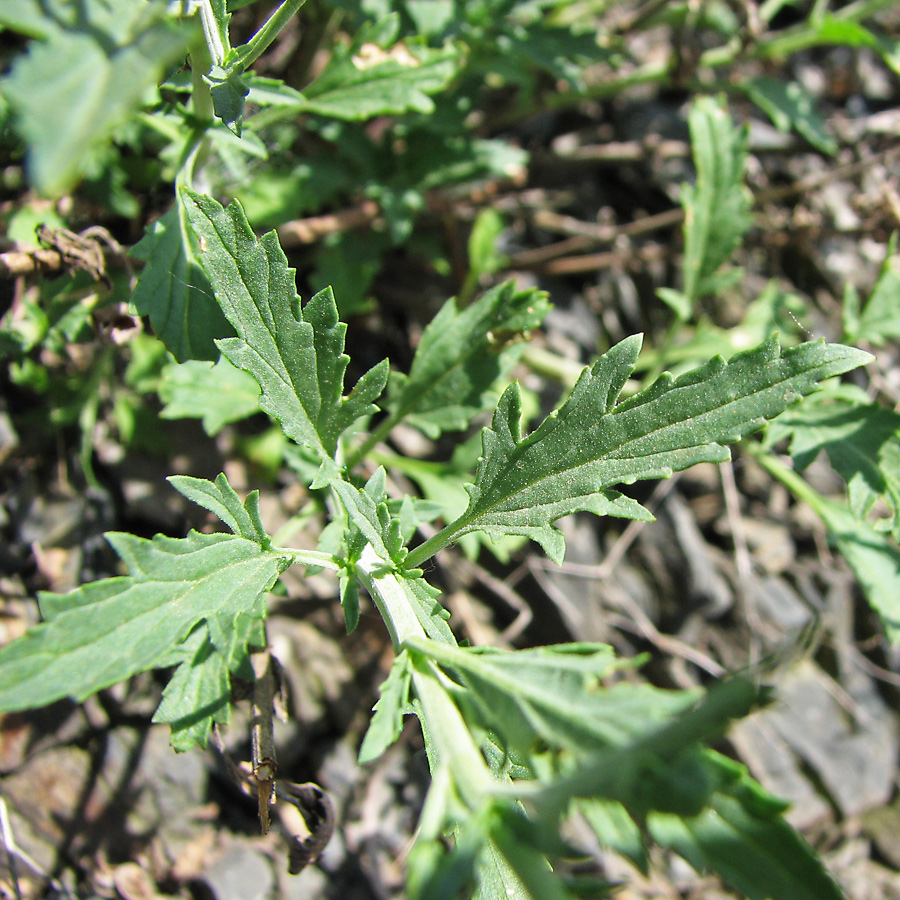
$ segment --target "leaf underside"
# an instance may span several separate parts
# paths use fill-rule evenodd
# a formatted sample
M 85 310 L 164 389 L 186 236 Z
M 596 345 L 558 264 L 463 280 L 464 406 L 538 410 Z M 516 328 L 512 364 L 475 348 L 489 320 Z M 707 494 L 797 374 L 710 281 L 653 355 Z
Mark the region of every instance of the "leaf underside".
M 181 540 L 157 535 L 152 541 L 117 532 L 107 536 L 131 574 L 88 584 L 68 594 L 42 594 L 41 607 L 46 621 L 0 651 L 0 710 L 14 710 L 39 707 L 67 696 L 79 700 L 140 672 L 170 663 L 172 651 L 201 623 L 205 622 L 213 648 L 231 663 L 235 658 L 234 635 L 236 618 L 243 616 L 258 618 L 265 614 L 261 599 L 289 563 L 290 557 L 261 549 L 256 542 L 232 535 L 191 533 Z

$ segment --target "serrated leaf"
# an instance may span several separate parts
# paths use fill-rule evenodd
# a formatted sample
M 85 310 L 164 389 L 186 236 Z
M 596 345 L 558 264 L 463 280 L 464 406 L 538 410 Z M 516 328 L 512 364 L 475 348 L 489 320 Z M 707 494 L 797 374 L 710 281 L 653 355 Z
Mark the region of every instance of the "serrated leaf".
M 608 645 L 566 644 L 511 652 L 492 649 L 427 646 L 424 641 L 412 639 L 407 646 L 434 659 L 466 687 L 478 709 L 477 716 L 486 728 L 501 736 L 507 749 L 527 760 L 539 740 L 550 746 L 582 751 L 620 745 L 694 703 L 696 697 L 688 693 L 662 692 L 644 685 L 618 685 L 608 690 L 597 690 L 598 681 L 622 666 Z
M 730 457 L 725 445 L 753 432 L 802 396 L 816 389 L 820 380 L 854 369 L 871 358 L 865 352 L 816 340 L 781 352 L 775 337 L 757 348 L 737 355 L 727 363 L 718 357 L 675 380 L 667 373 L 637 395 L 615 407 L 616 398 L 635 365 L 641 342 L 639 335 L 620 342 L 584 372 L 566 402 L 527 437 L 521 438 L 518 388 L 514 384 L 503 394 L 490 428 L 483 432 L 483 452 L 466 512 L 439 535 L 445 541 L 479 529 L 489 534 L 521 534 L 539 542 L 553 561 L 561 562 L 566 551 L 563 536 L 551 523 L 562 516 L 578 511 L 648 520 L 653 517 L 639 503 L 609 488 L 643 479 L 665 477 L 699 462 L 722 462 Z M 409 565 L 419 565 L 427 556 L 428 548 L 410 553 Z
M 330 288 L 318 293 L 301 308 L 294 284 L 294 270 L 289 268 L 274 231 L 257 241 L 239 204 L 234 202 L 225 210 L 210 198 L 185 190 L 190 223 L 203 248 L 200 258 L 222 310 L 239 336 L 218 342 L 223 354 L 236 366 L 250 373 L 261 386 L 260 406 L 280 422 L 286 435 L 317 453 L 321 462 L 332 460 L 340 434 L 357 420 L 378 410 L 371 402 L 379 396 L 388 377 L 387 361 L 378 364 L 361 377 L 348 398 L 343 396 L 344 375 L 349 359 L 343 352 L 346 326 L 338 321 L 337 309 Z
M 299 109 L 303 111 L 346 120 L 363 120 L 382 115 L 395 115 L 411 112 L 427 114 L 434 110 L 434 104 L 429 95 L 442 91 L 458 71 L 462 60 L 461 51 L 454 46 L 438 49 L 410 42 L 390 45 L 399 23 L 397 15 L 393 14 L 386 20 L 362 31 L 350 48 L 337 47 L 322 73 L 303 90 L 304 100 Z
M 265 549 L 269 549 L 271 541 L 263 525 L 259 509 L 259 491 L 251 491 L 244 502 L 240 500 L 224 473 L 220 473 L 214 481 L 186 476 L 169 476 L 167 480 L 183 495 L 197 504 L 209 510 L 228 526 L 235 535 L 255 542 Z
M 291 561 L 289 556 L 262 550 L 257 543 L 231 535 L 190 533 L 187 538 L 177 539 L 157 535 L 152 541 L 117 532 L 106 536 L 127 567 L 128 575 L 86 585 L 67 595 L 45 594 L 40 599 L 49 619 L 0 650 L 0 709 L 9 710 L 38 707 L 67 696 L 79 700 L 137 673 L 157 666 L 201 622 L 206 622 L 213 645 L 231 658 L 235 617 L 244 614 L 260 615 L 261 598 Z
M 242 129 L 245 99 L 250 89 L 243 77 L 243 72 L 230 69 L 214 64 L 204 79 L 209 86 L 215 113 L 232 133 L 240 138 Z
M 414 357 L 409 375 L 392 373 L 386 406 L 395 420 L 407 419 L 434 439 L 444 430 L 460 430 L 469 427 L 474 416 L 484 408 L 485 394 L 501 375 L 506 374 L 514 364 L 517 348 L 507 348 L 504 342 L 540 325 L 549 308 L 545 293 L 535 290 L 517 291 L 512 282 L 507 282 L 488 291 L 474 303 L 459 311 L 453 299 L 448 300 L 425 330 Z
M 150 225 L 141 241 L 131 248 L 130 256 L 147 262 L 136 285 L 132 299 L 139 313 L 148 316 L 155 333 L 180 363 L 189 360 L 217 360 L 220 354 L 214 340 L 234 333 L 215 301 L 210 284 L 196 260 L 188 235 L 183 200 L 177 196 L 175 205 Z
M 365 489 L 361 490 L 348 482 L 342 480 L 333 482 L 333 488 L 340 498 L 352 526 L 359 531 L 367 543 L 371 544 L 376 553 L 382 560 L 400 566 L 406 555 L 399 518 L 390 514 L 383 492 L 385 472 L 380 466 L 367 484 Z
M 750 900 L 843 900 L 843 895 L 806 842 L 775 811 L 767 811 L 765 805 L 758 800 L 759 787 L 745 774 L 714 793 L 707 809 L 695 817 L 680 817 L 654 812 L 648 817 L 647 826 L 654 841 L 679 853 L 699 871 L 714 869 L 733 887 Z
M 865 404 L 825 396 L 813 399 L 796 410 L 779 417 L 777 434 L 789 433 L 791 437 L 790 451 L 799 470 L 806 468 L 821 451 L 825 451 L 832 466 L 848 485 L 850 508 L 859 521 L 867 521 L 881 531 L 890 530 L 896 534 L 900 525 L 900 414 L 875 404 Z M 876 511 L 882 516 L 876 520 L 870 518 Z
M 167 18 L 164 2 L 133 3 L 128 0 L 88 0 L 78 5 L 55 0 L 23 6 L 15 20 L 27 27 L 35 14 L 45 16 L 47 26 L 25 55 L 20 56 L 3 85 L 3 93 L 15 111 L 19 130 L 28 145 L 28 174 L 36 189 L 47 195 L 58 195 L 72 188 L 94 162 L 96 152 L 109 142 L 113 129 L 142 106 L 147 89 L 160 81 L 166 67 L 185 53 L 190 32 Z
M 183 363 L 169 363 L 162 369 L 158 390 L 159 396 L 165 405 L 159 416 L 165 419 L 200 418 L 207 434 L 214 436 L 228 423 L 241 420 L 259 412 L 259 385 L 252 377 L 222 357 L 214 365 L 211 361 L 189 360 Z
M 363 764 L 378 758 L 392 744 L 398 739 L 403 727 L 403 718 L 410 710 L 409 696 L 411 679 L 407 653 L 403 651 L 395 658 L 388 676 L 379 689 L 380 697 L 374 708 L 374 713 L 360 748 L 358 762 Z
M 682 189 L 682 202 L 685 212 L 684 236 L 683 293 L 690 308 L 697 299 L 721 289 L 719 270 L 734 252 L 751 223 L 749 214 L 750 196 L 743 182 L 747 145 L 746 129 L 739 129 L 734 126 L 723 103 L 701 96 L 694 103 L 689 114 L 692 151 L 697 174 L 695 183 Z

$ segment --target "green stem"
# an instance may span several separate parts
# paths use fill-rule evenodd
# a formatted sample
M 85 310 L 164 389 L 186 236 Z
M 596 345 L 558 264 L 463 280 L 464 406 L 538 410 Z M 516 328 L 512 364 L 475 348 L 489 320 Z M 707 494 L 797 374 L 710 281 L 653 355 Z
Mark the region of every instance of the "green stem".
M 439 765 L 446 765 L 452 773 L 454 782 L 464 801 L 470 808 L 477 809 L 497 784 L 460 711 L 447 689 L 437 668 L 427 655 L 434 642 L 423 639 L 416 642 L 421 651 L 413 656 L 412 677 L 416 695 L 421 705 L 420 719 L 425 737 L 430 767 L 433 773 Z
M 284 0 L 252 38 L 237 51 L 239 61 L 246 70 L 272 43 L 298 10 L 305 4 L 306 0 Z
M 390 432 L 402 419 L 404 414 L 393 413 L 388 415 L 374 431 L 358 446 L 350 451 L 343 462 L 349 471 L 352 471 L 379 443 L 386 439 Z
M 211 63 L 222 65 L 229 49 L 228 42 L 227 28 L 219 29 L 220 24 L 213 10 L 210 0 L 201 0 L 199 7 L 201 20 L 205 41 L 205 46 Z M 203 73 L 209 72 L 209 64 L 203 69 Z
M 465 523 L 461 517 L 446 526 L 430 538 L 411 551 L 406 558 L 405 563 L 406 568 L 412 569 L 417 568 L 425 561 L 429 559 L 442 549 L 454 541 Z
M 825 499 L 799 475 L 774 455 L 752 442 L 746 442 L 741 445 L 749 450 L 759 464 L 771 475 L 780 482 L 798 498 L 807 504 L 822 518 L 827 520 L 828 512 Z
M 339 571 L 341 567 L 332 554 L 326 552 L 291 548 L 273 547 L 271 552 L 290 555 L 293 559 L 294 564 L 320 567 L 329 569 L 333 571 Z
M 371 545 L 367 544 L 357 563 L 357 570 L 361 579 L 387 626 L 396 652 L 410 638 L 425 638 L 425 632 L 417 616 L 401 579 L 389 569 L 390 564 L 380 558 Z

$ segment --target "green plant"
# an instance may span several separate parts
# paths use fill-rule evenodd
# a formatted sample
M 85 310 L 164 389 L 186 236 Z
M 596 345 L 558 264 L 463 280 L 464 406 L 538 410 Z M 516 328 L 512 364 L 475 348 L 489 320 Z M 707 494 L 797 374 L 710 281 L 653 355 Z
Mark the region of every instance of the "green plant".
M 361 749 L 360 760 L 372 760 L 394 741 L 409 713 L 421 722 L 433 778 L 409 865 L 409 897 L 563 897 L 596 895 L 609 887 L 567 876 L 563 821 L 582 815 L 601 841 L 646 868 L 648 838 L 721 875 L 749 897 L 839 897 L 820 863 L 781 817 L 785 805 L 761 791 L 742 767 L 708 747 L 730 722 L 767 698 L 750 680 L 735 676 L 704 692 L 660 691 L 623 678 L 636 661 L 617 659 L 606 645 L 570 644 L 509 652 L 458 646 L 437 592 L 420 568 L 450 544 L 532 539 L 557 563 L 566 549 L 554 521 L 576 511 L 647 520 L 650 512 L 615 487 L 728 457 L 727 448 L 775 418 L 762 446 L 746 440 L 743 447 L 821 514 L 895 641 L 898 633 L 897 417 L 854 388 L 833 385 L 796 407 L 793 401 L 870 359 L 863 351 L 817 341 L 783 349 L 771 333 L 793 308 L 774 288 L 761 294 L 735 329 L 719 329 L 703 314 L 703 301 L 735 288 L 741 272 L 726 267 L 752 223 L 743 178 L 747 141 L 720 101 L 699 97 L 689 114 L 697 182 L 683 191 L 685 256 L 681 288 L 658 292 L 676 317 L 667 335 L 644 353 L 636 336 L 615 344 L 579 378 L 557 411 L 523 437 L 523 397 L 509 377 L 524 348 L 515 339 L 540 325 L 548 306 L 542 293 L 501 284 L 475 299 L 480 279 L 504 267 L 496 245 L 504 220 L 491 209 L 477 216 L 458 302 L 448 301 L 425 331 L 407 374 L 376 364 L 344 396 L 344 317 L 369 307 L 368 287 L 388 249 L 417 241 L 413 227 L 432 192 L 481 176 L 513 175 L 527 158 L 521 149 L 470 127 L 484 83 L 516 93 L 504 119 L 614 95 L 635 82 L 677 83 L 671 59 L 593 82 L 583 76 L 588 63 L 616 68 L 625 56 L 618 34 L 602 44 L 576 20 L 588 3 L 378 3 L 381 20 L 371 23 L 352 2 L 332 14 L 357 18 L 349 42 L 331 47 L 327 65 L 297 88 L 249 69 L 303 2 L 288 0 L 244 42 L 232 47 L 228 8 L 219 0 L 196 3 L 203 27 L 157 3 L 86 3 L 81 16 L 68 3 L 15 0 L 0 10 L 0 23 L 37 39 L 4 80 L 8 117 L 25 143 L 31 183 L 51 196 L 83 184 L 121 215 L 136 212 L 127 186 L 136 156 L 175 197 L 131 253 L 144 266 L 133 294 L 125 278 L 116 278 L 110 301 L 131 300 L 173 355 L 151 350 L 115 399 L 123 433 L 136 407 L 135 392 L 158 389 L 168 416 L 198 415 L 209 432 L 262 409 L 282 428 L 293 467 L 331 519 L 316 550 L 276 546 L 262 522 L 255 492 L 242 501 L 226 480 L 174 477 L 173 487 L 220 518 L 231 534 L 190 534 L 187 538 L 109 536 L 128 574 L 39 598 L 44 622 L 0 652 L 0 709 L 23 709 L 69 695 L 78 699 L 146 669 L 175 667 L 154 720 L 170 724 L 176 750 L 207 744 L 212 727 L 229 719 L 231 678 L 256 679 L 251 657 L 265 645 L 266 596 L 291 564 L 335 571 L 348 631 L 358 623 L 360 583 L 384 618 L 397 654 Z M 53 380 L 34 354 L 84 341 L 98 297 L 84 272 L 27 301 L 26 316 L 0 333 L 18 383 L 57 396 L 61 420 L 82 422 L 82 464 L 90 469 L 91 429 L 115 356 L 109 347 L 98 353 L 87 376 Z M 675 3 L 636 27 L 667 17 L 723 39 L 696 59 L 696 68 L 715 72 L 742 54 L 767 61 L 796 48 L 835 43 L 870 46 L 894 65 L 895 49 L 860 23 L 885 3 L 851 4 L 832 16 L 813 12 L 802 25 L 738 48 L 731 6 L 714 3 L 696 18 L 690 4 Z M 301 304 L 293 274 L 273 232 L 258 241 L 238 203 L 225 210 L 196 188 L 240 196 L 254 225 L 277 225 L 352 195 L 359 185 L 383 222 L 370 236 L 338 231 L 318 250 L 312 280 L 341 284 Z M 758 78 L 742 89 L 781 129 L 794 129 L 826 154 L 834 149 L 802 88 Z M 864 308 L 850 291 L 845 300 L 845 341 L 875 343 L 898 335 L 893 243 L 879 285 Z M 436 438 L 492 412 L 491 425 L 445 464 L 390 455 L 381 444 L 401 422 Z M 786 437 L 799 468 L 823 448 L 849 483 L 849 505 L 824 500 L 771 451 Z M 426 497 L 389 498 L 381 464 L 409 474 Z M 259 758 L 255 770 L 266 816 L 272 773 Z M 331 26 L 306 9 L 304 25 L 324 39 Z M 445 525 L 418 544 L 417 527 L 439 517 Z M 683 370 L 636 384 L 633 373 Z M 377 116 L 393 117 L 383 132 L 365 127 Z M 548 79 L 564 81 L 567 91 L 547 92 Z M 759 11 L 770 22 L 780 3 Z M 890 513 L 870 522 L 882 502 Z
M 0 709 L 22 709 L 69 696 L 79 699 L 145 669 L 177 665 L 155 719 L 170 723 L 177 749 L 206 743 L 213 723 L 227 721 L 231 674 L 248 675 L 252 649 L 265 646 L 265 597 L 289 564 L 324 567 L 338 571 L 347 628 L 356 627 L 361 582 L 385 619 L 398 655 L 359 755 L 372 760 L 397 738 L 404 714 L 415 713 L 421 722 L 434 777 L 410 873 L 410 896 L 451 896 L 477 878 L 479 896 L 579 897 L 585 889 L 556 876 L 548 860 L 567 853 L 557 823 L 582 802 L 612 845 L 640 847 L 640 828 L 699 864 L 713 865 L 750 896 L 838 897 L 826 874 L 780 817 L 780 803 L 762 794 L 740 767 L 702 747 L 734 717 L 746 714 L 760 697 L 751 683 L 736 677 L 701 695 L 609 683 L 623 665 L 605 646 L 571 645 L 513 652 L 459 647 L 446 623 L 447 614 L 418 566 L 467 532 L 525 535 L 561 562 L 565 544 L 553 521 L 577 510 L 646 520 L 648 511 L 613 486 L 666 475 L 699 462 L 727 459 L 725 445 L 755 430 L 826 379 L 854 368 L 870 358 L 861 351 L 815 341 L 782 351 L 773 339 L 726 362 L 717 359 L 676 379 L 666 375 L 622 402 L 617 402 L 638 358 L 639 338 L 620 342 L 586 371 L 563 404 L 530 435 L 522 437 L 519 388 L 507 387 L 482 438 L 483 447 L 466 511 L 423 544 L 407 547 L 419 521 L 414 500 L 388 503 L 383 468 L 360 481 L 356 471 L 372 441 L 360 432 L 389 378 L 387 362 L 376 365 L 344 397 L 344 331 L 330 290 L 322 291 L 301 307 L 286 260 L 273 233 L 257 241 L 237 203 L 224 210 L 215 201 L 185 190 L 185 206 L 207 276 L 237 336 L 219 341 L 223 355 L 260 384 L 259 404 L 317 466 L 310 488 L 330 492 L 333 521 L 323 550 L 274 547 L 260 517 L 255 493 L 242 502 L 222 474 L 214 483 L 184 476 L 171 479 L 178 491 L 218 515 L 233 533 L 144 540 L 123 533 L 109 536 L 129 574 L 40 598 L 45 622 L 0 652 Z M 396 379 L 384 405 L 389 415 L 373 436 L 404 419 L 418 417 L 433 429 L 456 428 L 470 416 L 503 369 L 503 352 L 490 352 L 492 328 L 521 332 L 537 325 L 546 307 L 542 295 L 504 285 L 461 312 L 450 301 L 423 337 L 409 375 Z M 721 849 L 732 828 L 741 836 L 731 851 Z M 449 831 L 457 837 L 452 851 L 442 841 Z M 748 854 L 750 839 L 767 864 Z

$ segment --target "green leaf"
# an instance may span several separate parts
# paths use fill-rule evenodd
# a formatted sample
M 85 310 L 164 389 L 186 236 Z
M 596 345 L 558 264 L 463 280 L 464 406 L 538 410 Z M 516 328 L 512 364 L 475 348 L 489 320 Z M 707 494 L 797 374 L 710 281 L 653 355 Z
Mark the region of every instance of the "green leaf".
M 806 468 L 822 450 L 826 451 L 830 464 L 848 484 L 850 508 L 858 520 L 867 521 L 881 531 L 890 530 L 900 537 L 900 414 L 884 407 L 823 394 L 782 415 L 776 422 L 769 440 L 774 441 L 787 432 L 791 436 L 790 450 L 798 470 Z M 869 518 L 877 511 L 882 516 L 874 521 Z
M 181 197 L 176 195 L 176 205 L 149 226 L 143 239 L 131 249 L 130 256 L 147 262 L 140 276 L 132 299 L 140 314 L 149 316 L 153 330 L 179 362 L 187 360 L 217 360 L 220 354 L 214 340 L 234 333 L 216 303 L 209 283 L 198 263 L 189 238 L 184 204 Z
M 735 279 L 718 273 L 736 249 L 751 223 L 749 212 L 751 198 L 743 182 L 747 145 L 746 129 L 734 127 L 724 104 L 707 97 L 699 97 L 693 104 L 689 115 L 692 149 L 696 171 L 696 183 L 683 186 L 681 201 L 685 211 L 684 235 L 683 298 L 676 300 L 673 291 L 660 296 L 672 306 L 682 320 L 689 318 L 694 302 L 706 295 L 715 293 Z
M 800 84 L 766 76 L 760 76 L 743 82 L 741 86 L 751 100 L 768 115 L 774 125 L 779 131 L 788 132 L 793 129 L 821 152 L 828 155 L 834 155 L 838 148 L 836 141 L 825 130 L 823 119 L 815 108 L 814 99 Z
M 240 138 L 242 129 L 245 99 L 250 89 L 242 76 L 243 72 L 224 68 L 218 65 L 213 65 L 204 79 L 209 85 L 215 113 L 232 133 Z
M 40 601 L 47 621 L 0 650 L 0 709 L 10 710 L 40 707 L 68 695 L 79 701 L 105 687 L 164 663 L 167 656 L 200 622 L 206 622 L 213 646 L 231 658 L 235 618 L 241 614 L 260 615 L 260 600 L 291 561 L 291 557 L 262 549 L 256 542 L 225 534 L 201 534 L 192 531 L 186 539 L 176 539 L 157 535 L 152 541 L 117 532 L 106 536 L 127 567 L 128 575 L 88 584 L 67 595 L 43 594 Z
M 404 715 L 411 711 L 409 695 L 411 680 L 408 655 L 404 650 L 395 658 L 389 676 L 380 687 L 380 698 L 374 708 L 374 713 L 360 748 L 358 762 L 363 764 L 378 758 L 387 748 L 397 740 L 402 730 Z
M 490 428 L 483 432 L 483 452 L 466 512 L 435 537 L 410 553 L 406 564 L 416 566 L 449 541 L 476 529 L 491 534 L 521 534 L 539 542 L 553 561 L 561 562 L 565 551 L 564 536 L 551 525 L 558 518 L 577 511 L 650 520 L 650 513 L 634 500 L 610 489 L 613 485 L 663 477 L 700 462 L 720 462 L 730 458 L 726 445 L 756 430 L 802 396 L 815 390 L 819 381 L 853 369 L 872 358 L 861 350 L 814 341 L 781 352 L 775 337 L 755 349 L 736 355 L 727 364 L 720 357 L 675 379 L 667 373 L 640 393 L 615 407 L 616 398 L 632 370 L 642 342 L 638 335 L 619 343 L 584 372 L 566 402 L 525 439 L 520 436 L 519 388 L 514 384 L 503 394 Z
M 186 476 L 169 476 L 168 481 L 183 495 L 197 504 L 209 510 L 228 526 L 235 535 L 255 542 L 265 549 L 270 549 L 271 541 L 262 523 L 259 508 L 259 491 L 251 492 L 243 503 L 228 481 L 224 473 L 220 473 L 214 482 L 203 479 Z
M 129 0 L 90 0 L 77 4 L 54 0 L 34 3 L 19 5 L 19 15 L 13 19 L 28 28 L 36 16 L 44 16 L 46 23 L 39 36 L 44 40 L 33 42 L 26 54 L 18 58 L 1 89 L 16 114 L 17 128 L 28 145 L 28 174 L 35 187 L 43 194 L 56 196 L 70 190 L 92 165 L 97 151 L 110 141 L 113 130 L 142 106 L 148 89 L 160 81 L 166 68 L 186 52 L 189 31 L 167 18 L 165 2 L 134 3 Z
M 231 693 L 229 673 L 223 654 L 219 653 L 209 639 L 206 627 L 199 627 L 180 645 L 186 658 L 178 667 L 163 692 L 162 700 L 153 717 L 153 723 L 169 723 L 172 729 L 171 744 L 176 751 L 184 752 L 196 745 L 207 746 L 213 724 L 226 724 L 229 718 Z
M 170 363 L 163 369 L 158 390 L 160 399 L 166 404 L 160 414 L 164 419 L 201 418 L 205 432 L 213 437 L 228 423 L 244 419 L 259 412 L 259 386 L 251 376 L 234 366 L 223 357 L 215 365 L 209 361 L 189 360 L 183 363 Z
M 886 256 L 877 281 L 867 302 L 861 312 L 855 290 L 848 284 L 844 300 L 844 328 L 847 339 L 853 342 L 866 341 L 880 347 L 887 341 L 900 337 L 900 258 L 897 254 L 898 235 L 894 233 L 889 240 L 886 250 Z
M 660 845 L 673 849 L 700 871 L 712 869 L 749 900 L 842 900 L 843 895 L 808 845 L 781 817 L 778 803 L 770 801 L 743 771 L 712 795 L 710 805 L 699 816 L 684 818 L 661 813 L 651 813 L 646 824 L 652 837 Z M 728 760 L 725 765 L 737 766 Z
M 299 107 L 303 111 L 346 120 L 364 120 L 383 115 L 396 115 L 411 112 L 427 114 L 434 110 L 434 104 L 429 95 L 443 90 L 458 71 L 462 60 L 461 51 L 455 47 L 436 49 L 410 42 L 392 44 L 399 24 L 397 15 L 393 14 L 386 20 L 362 31 L 349 48 L 336 47 L 330 61 L 323 71 L 304 91 L 304 101 Z
M 348 397 L 342 396 L 344 376 L 349 359 L 343 352 L 346 326 L 338 321 L 336 306 L 330 288 L 318 293 L 301 309 L 293 274 L 273 231 L 257 241 L 238 203 L 234 202 L 225 210 L 213 200 L 185 189 L 189 220 L 202 248 L 201 260 L 221 308 L 239 336 L 217 342 L 224 355 L 238 367 L 250 373 L 261 386 L 260 406 L 280 422 L 286 435 L 314 451 L 322 462 L 331 462 L 341 434 L 358 419 L 377 411 L 372 402 L 381 393 L 389 373 L 386 360 L 364 374 Z
M 469 427 L 474 416 L 483 410 L 486 393 L 499 377 L 512 368 L 519 349 L 515 344 L 507 347 L 507 341 L 540 325 L 549 308 L 545 293 L 532 289 L 518 292 L 512 282 L 507 282 L 488 291 L 473 304 L 459 311 L 453 299 L 448 300 L 425 330 L 414 357 L 409 375 L 392 372 L 386 406 L 394 421 L 406 419 L 434 439 L 444 430 L 461 430 Z
M 600 798 L 592 799 L 579 801 L 577 807 L 596 835 L 602 846 L 609 847 L 627 858 L 642 872 L 647 874 L 649 858 L 644 839 L 639 827 L 621 803 Z
M 471 701 L 476 705 L 476 716 L 486 729 L 502 737 L 506 749 L 527 760 L 540 740 L 549 746 L 584 751 L 622 744 L 694 703 L 696 698 L 692 694 L 659 691 L 648 686 L 618 685 L 609 690 L 597 690 L 598 681 L 625 665 L 617 660 L 610 646 L 592 644 L 565 644 L 511 652 L 492 649 L 429 645 L 419 639 L 408 640 L 409 648 L 428 655 L 469 689 Z
M 900 645 L 900 549 L 895 542 L 866 523 L 860 521 L 842 504 L 822 499 L 814 508 L 823 519 L 829 531 L 829 537 L 850 565 L 871 606 L 879 616 L 888 638 L 893 645 Z

